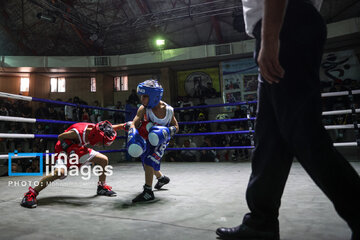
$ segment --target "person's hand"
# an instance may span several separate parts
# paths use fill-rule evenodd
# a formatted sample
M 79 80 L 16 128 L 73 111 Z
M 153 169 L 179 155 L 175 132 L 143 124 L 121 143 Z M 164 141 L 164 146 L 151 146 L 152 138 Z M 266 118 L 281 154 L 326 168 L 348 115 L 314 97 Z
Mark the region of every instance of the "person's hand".
M 280 66 L 279 57 L 279 47 L 280 43 L 278 39 L 277 41 L 272 41 L 268 40 L 268 41 L 263 40 L 261 46 L 261 47 L 257 61 L 259 66 L 261 76 L 270 84 L 277 83 L 279 83 L 280 79 L 283 78 L 285 72 L 281 65 Z

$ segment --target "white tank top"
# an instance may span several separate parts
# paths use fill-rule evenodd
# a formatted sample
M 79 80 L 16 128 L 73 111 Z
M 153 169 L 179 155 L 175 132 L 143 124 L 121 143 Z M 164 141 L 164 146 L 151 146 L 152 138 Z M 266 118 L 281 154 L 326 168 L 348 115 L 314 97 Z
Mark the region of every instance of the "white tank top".
M 166 106 L 166 113 L 165 117 L 161 119 L 157 118 L 151 109 L 146 108 L 146 116 L 147 120 L 153 123 L 155 124 L 153 125 L 169 126 L 172 119 L 174 113 L 174 109 L 171 106 L 164 102 L 164 103 Z

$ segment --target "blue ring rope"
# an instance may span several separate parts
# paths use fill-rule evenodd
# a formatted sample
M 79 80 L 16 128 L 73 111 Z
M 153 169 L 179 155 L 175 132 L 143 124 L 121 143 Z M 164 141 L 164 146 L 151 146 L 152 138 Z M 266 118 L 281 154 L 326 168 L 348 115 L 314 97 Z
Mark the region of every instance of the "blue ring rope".
M 189 124 L 204 124 L 209 123 L 226 122 L 230 122 L 241 121 L 256 120 L 256 117 L 251 117 L 249 118 L 243 118 L 227 119 L 210 120 L 204 121 L 195 121 L 181 122 L 177 123 L 180 125 Z
M 205 124 L 209 123 L 228 122 L 245 121 L 252 120 L 256 120 L 256 117 L 251 117 L 249 118 L 244 118 L 226 119 L 211 120 L 201 121 L 194 121 L 182 122 L 178 122 L 179 125 L 192 124 Z M 35 123 L 44 123 L 63 124 L 74 124 L 79 122 L 71 121 L 54 120 L 48 119 L 35 119 Z M 9 117 L 11 117 L 10 115 Z
M 180 148 L 168 148 L 164 151 L 173 151 L 190 150 L 221 150 L 240 149 L 252 149 L 255 147 L 253 146 L 229 146 L 225 147 L 198 147 Z M 120 149 L 116 150 L 106 150 L 98 151 L 101 153 L 106 153 L 123 152 L 127 152 L 127 149 Z M 55 153 L 44 153 L 43 155 L 45 156 L 46 154 L 51 155 Z
M 32 101 L 42 102 L 47 103 L 51 103 L 61 105 L 66 105 L 76 107 L 88 108 L 92 109 L 96 109 L 108 111 L 114 111 L 118 112 L 131 113 L 131 112 L 123 110 L 115 109 L 111 109 L 100 107 L 86 105 L 70 103 L 59 101 L 52 100 L 40 98 L 32 97 Z
M 254 130 L 245 130 L 241 131 L 234 131 L 218 132 L 214 132 L 196 133 L 179 134 L 175 134 L 175 137 L 195 136 L 216 135 L 233 134 L 245 134 L 254 133 Z M 59 135 L 53 134 L 34 134 L 34 138 L 57 138 L 58 136 Z M 128 137 L 124 136 L 118 136 L 115 138 L 120 139 L 125 139 Z
M 58 138 L 58 135 L 54 134 L 34 134 L 34 138 Z M 128 137 L 124 136 L 118 136 L 115 138 L 120 139 L 125 139 Z
M 234 131 L 218 132 L 214 132 L 198 133 L 194 133 L 178 134 L 173 135 L 176 137 L 195 136 L 199 136 L 212 135 L 216 135 L 233 134 L 245 134 L 254 133 L 254 130 L 245 130 L 241 131 Z
M 220 104 L 204 105 L 196 106 L 186 107 L 178 108 L 174 108 L 175 111 L 183 110 L 194 109 L 206 108 L 215 107 L 222 107 L 229 106 L 246 105 L 256 103 L 257 103 L 257 100 L 253 100 L 255 101 L 242 102 L 238 102 L 230 103 Z
M 40 119 L 36 119 L 36 123 L 47 123 L 62 124 L 74 124 L 78 122 L 70 121 L 66 121 L 56 120 Z

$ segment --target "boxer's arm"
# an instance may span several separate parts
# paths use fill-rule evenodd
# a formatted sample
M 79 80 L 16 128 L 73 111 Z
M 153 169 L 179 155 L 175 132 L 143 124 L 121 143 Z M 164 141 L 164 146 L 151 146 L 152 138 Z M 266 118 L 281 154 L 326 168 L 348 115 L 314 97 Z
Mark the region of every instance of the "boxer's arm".
M 61 134 L 58 136 L 58 140 L 60 141 L 62 149 L 65 151 L 72 145 L 71 143 L 64 141 L 67 140 L 71 140 L 77 141 L 78 139 L 77 133 L 74 131 L 68 131 L 70 132 L 65 132 Z
M 179 127 L 176 117 L 175 119 L 175 115 L 174 114 L 171 120 L 170 125 L 175 127 L 176 129 L 175 133 L 177 133 L 179 131 Z
M 76 132 L 74 131 L 67 131 L 69 132 L 65 132 L 59 135 L 58 136 L 58 140 L 63 141 L 67 139 L 72 140 L 78 140 L 78 136 Z
M 125 125 L 128 123 L 124 123 L 120 124 L 112 125 L 112 126 L 115 131 L 124 130 L 125 130 Z
M 130 127 L 131 128 L 139 128 L 141 121 L 144 117 L 146 110 L 144 106 L 142 105 L 138 108 L 137 114 L 134 118 Z

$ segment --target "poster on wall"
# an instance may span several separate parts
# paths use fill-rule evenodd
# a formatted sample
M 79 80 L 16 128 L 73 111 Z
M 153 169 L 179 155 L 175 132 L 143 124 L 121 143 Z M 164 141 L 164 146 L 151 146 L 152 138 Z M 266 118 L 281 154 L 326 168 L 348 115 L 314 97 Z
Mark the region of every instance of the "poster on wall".
M 183 96 L 188 96 L 193 98 L 197 98 L 204 97 L 204 98 L 215 97 L 220 94 L 219 69 L 217 68 L 208 68 L 204 69 L 201 69 L 185 71 L 181 71 L 177 72 L 178 88 L 178 96 L 185 97 Z
M 229 102 L 250 101 L 256 99 L 256 95 L 258 80 L 258 71 L 253 59 L 248 57 L 247 59 L 243 59 L 221 63 L 222 69 L 222 76 L 224 89 L 223 94 L 223 98 L 225 102 Z
M 359 61 L 354 51 L 355 50 L 345 50 L 347 51 L 342 51 L 327 53 L 323 55 L 320 71 L 320 80 L 324 82 L 335 82 L 348 80 L 349 81 L 355 80 L 360 82 L 360 66 Z

